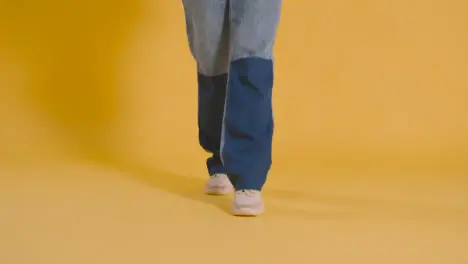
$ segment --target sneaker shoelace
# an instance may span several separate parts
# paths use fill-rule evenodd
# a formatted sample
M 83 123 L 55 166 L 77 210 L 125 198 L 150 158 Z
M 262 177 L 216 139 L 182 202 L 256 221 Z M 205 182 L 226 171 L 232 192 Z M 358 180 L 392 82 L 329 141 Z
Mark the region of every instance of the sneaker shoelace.
M 226 179 L 224 174 L 220 174 L 216 173 L 218 174 L 214 174 L 211 176 L 211 180 L 212 178 L 211 184 L 216 184 L 214 185 L 223 184 L 223 186 L 226 182 Z
M 240 190 L 236 192 L 239 194 L 243 194 L 249 197 L 254 197 L 257 192 L 254 190 Z

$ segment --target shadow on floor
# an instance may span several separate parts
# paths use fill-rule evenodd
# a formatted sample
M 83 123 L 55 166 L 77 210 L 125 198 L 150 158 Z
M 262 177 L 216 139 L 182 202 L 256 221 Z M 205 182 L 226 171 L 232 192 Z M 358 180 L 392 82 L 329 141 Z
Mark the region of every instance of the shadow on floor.
M 203 191 L 203 187 L 206 182 L 202 179 L 194 178 L 181 175 L 148 167 L 131 165 L 120 163 L 117 167 L 131 177 L 131 179 L 161 190 L 165 192 L 185 198 L 194 201 L 214 206 L 226 213 L 229 213 L 230 203 L 231 200 L 226 196 L 213 196 L 205 195 Z
M 93 153 L 85 157 L 92 162 L 102 166 L 108 167 L 123 173 L 124 177 L 130 180 L 165 192 L 174 195 L 193 201 L 215 207 L 226 213 L 230 213 L 230 204 L 231 200 L 229 196 L 212 196 L 204 194 L 203 189 L 205 183 L 205 179 L 186 176 L 172 172 L 162 170 L 156 167 L 151 165 L 133 162 L 128 159 L 115 157 L 114 153 L 105 152 L 101 149 L 96 149 L 87 148 L 88 153 Z
M 358 196 L 345 196 L 326 194 L 314 191 L 306 192 L 298 190 L 287 190 L 275 188 L 268 188 L 265 192 L 267 214 L 261 217 L 274 218 L 298 218 L 310 221 L 329 221 L 390 222 L 413 221 L 423 222 L 446 221 L 459 223 L 468 220 L 468 208 L 438 206 L 429 204 L 420 204 L 409 201 L 386 200 L 381 198 Z M 203 187 L 206 179 L 186 176 L 168 171 L 164 171 L 154 166 L 130 161 L 125 158 L 118 158 L 112 153 L 105 152 L 104 149 L 93 148 L 89 145 L 86 151 L 91 154 L 90 160 L 104 166 L 123 172 L 126 178 L 131 180 L 189 200 L 215 207 L 225 213 L 229 214 L 231 198 L 226 196 L 208 196 L 203 193 Z
M 336 216 L 340 216 L 350 220 L 392 221 L 451 221 L 468 220 L 468 208 L 432 205 L 407 201 L 388 200 L 375 198 L 351 196 L 329 195 L 311 191 L 309 192 L 274 189 L 267 191 L 265 197 L 280 200 L 284 203 L 291 204 L 297 202 L 302 204 L 306 203 L 312 208 L 316 205 L 326 206 L 337 209 Z M 323 219 L 323 215 L 318 211 L 314 212 L 303 209 L 291 209 L 290 213 L 307 218 L 319 220 Z M 286 210 L 278 208 L 278 211 L 282 211 L 286 214 Z M 325 211 L 330 213 L 330 210 Z
M 363 222 L 368 221 L 377 222 L 422 221 L 449 221 L 462 222 L 468 220 L 468 210 L 461 208 L 453 208 L 401 201 L 387 200 L 377 198 L 320 194 L 319 192 L 306 192 L 275 189 L 267 189 L 265 193 L 267 212 L 264 217 L 283 218 L 300 218 L 312 221 L 358 221 Z M 154 167 L 142 164 L 133 164 L 125 160 L 109 159 L 112 155 L 108 154 L 93 160 L 100 160 L 101 164 L 105 164 L 124 173 L 129 179 L 190 200 L 214 206 L 223 212 L 229 214 L 231 198 L 226 196 L 208 196 L 203 193 L 204 178 L 195 178 L 160 170 Z

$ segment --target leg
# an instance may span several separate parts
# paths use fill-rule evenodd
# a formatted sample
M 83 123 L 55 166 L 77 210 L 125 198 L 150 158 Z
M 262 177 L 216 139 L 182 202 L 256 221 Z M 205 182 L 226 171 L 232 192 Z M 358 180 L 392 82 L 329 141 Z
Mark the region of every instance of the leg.
M 186 19 L 187 33 L 190 49 L 197 63 L 198 77 L 198 113 L 199 141 L 201 146 L 207 151 L 214 155 L 207 160 L 207 165 L 210 175 L 221 173 L 225 173 L 219 153 L 221 137 L 221 131 L 227 81 L 227 75 L 229 64 L 229 28 L 227 0 L 183 0 Z
M 210 175 L 225 173 L 219 153 L 221 137 L 221 131 L 226 89 L 227 74 L 212 77 L 198 73 L 198 116 L 199 138 L 200 145 L 208 152 L 214 154 L 207 161 L 207 167 Z
M 273 48 L 280 16 L 282 0 L 235 0 L 230 3 L 231 58 L 222 135 L 221 154 L 223 159 L 223 163 L 236 190 L 249 190 L 260 191 L 265 183 L 271 165 L 272 139 L 274 125 L 273 121 L 272 100 L 273 74 Z

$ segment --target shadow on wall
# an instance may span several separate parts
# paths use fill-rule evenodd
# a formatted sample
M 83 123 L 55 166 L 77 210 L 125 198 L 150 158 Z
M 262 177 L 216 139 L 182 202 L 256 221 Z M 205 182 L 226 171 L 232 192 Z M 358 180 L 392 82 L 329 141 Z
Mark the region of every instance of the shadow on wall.
M 134 162 L 128 157 L 121 158 L 108 144 L 106 138 L 114 132 L 115 124 L 125 114 L 122 105 L 125 100 L 122 96 L 118 75 L 119 59 L 131 32 L 141 16 L 143 2 L 130 0 L 117 1 L 103 0 L 67 1 L 49 0 L 28 2 L 9 0 L 0 3 L 0 51 L 20 60 L 26 69 L 27 77 L 24 94 L 18 99 L 21 106 L 27 106 L 27 111 L 35 114 L 46 121 L 40 125 L 51 126 L 53 131 L 64 137 L 66 143 L 70 143 L 72 157 L 85 159 L 100 165 L 116 168 L 127 173 L 131 179 L 189 199 L 215 205 L 220 208 L 226 208 L 226 200 L 205 196 L 199 189 L 203 184 L 203 180 L 160 171 L 156 168 Z M 9 93 L 20 87 L 6 85 L 1 91 Z M 10 128 L 18 123 L 12 125 L 6 124 Z M 18 119 L 17 115 L 13 114 L 14 118 Z
M 141 1 L 124 0 L 120 1 L 101 0 L 69 1 L 48 0 L 42 1 L 16 1 L 11 0 L 2 2 L 3 24 L 8 53 L 14 53 L 25 65 L 28 76 L 25 95 L 31 110 L 43 117 L 69 141 L 79 148 L 93 147 L 102 141 L 107 130 L 111 128 L 119 114 L 120 92 L 117 83 L 117 65 L 124 45 L 140 16 L 142 9 Z
M 121 158 L 107 143 L 114 144 L 119 142 L 106 142 L 106 138 L 112 134 L 118 120 L 126 114 L 122 105 L 125 101 L 118 74 L 121 55 L 129 38 L 129 34 L 135 31 L 134 26 L 142 17 L 143 5 L 142 1 L 127 0 L 117 1 L 106 0 L 64 1 L 55 0 L 33 1 L 20 1 L 8 0 L 0 3 L 0 54 L 10 54 L 25 67 L 27 83 L 20 89 L 25 89 L 13 103 L 29 109 L 20 109 L 39 117 L 41 126 L 51 126 L 51 130 L 64 138 L 66 144 L 70 143 L 70 153 L 75 158 L 81 158 L 127 172 L 132 179 L 190 199 L 211 203 L 224 208 L 224 201 L 204 196 L 199 190 L 203 180 L 158 171 L 158 169 L 134 162 L 128 157 Z M 22 117 L 12 113 L 16 123 L 0 123 L 8 129 L 19 129 L 18 122 Z M 8 94 L 20 88 L 13 85 L 7 85 L 0 90 Z M 30 149 L 18 152 L 24 157 Z M 17 147 L 18 140 L 14 138 L 12 147 Z M 16 62 L 6 61 L 7 66 Z M 8 137 L 0 140 L 11 141 Z M 1 159 L 8 159 L 4 154 Z

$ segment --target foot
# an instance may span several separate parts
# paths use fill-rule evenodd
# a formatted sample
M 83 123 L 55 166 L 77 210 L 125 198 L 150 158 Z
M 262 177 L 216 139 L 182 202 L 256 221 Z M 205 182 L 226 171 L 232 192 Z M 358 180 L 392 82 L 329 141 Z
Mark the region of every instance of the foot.
M 207 182 L 205 186 L 205 193 L 211 195 L 225 195 L 231 193 L 233 190 L 233 186 L 230 181 L 227 175 L 225 174 L 213 174 Z
M 232 211 L 233 215 L 238 216 L 258 216 L 264 212 L 264 204 L 261 198 L 261 192 L 257 190 L 239 190 L 235 192 L 234 201 L 232 205 Z

